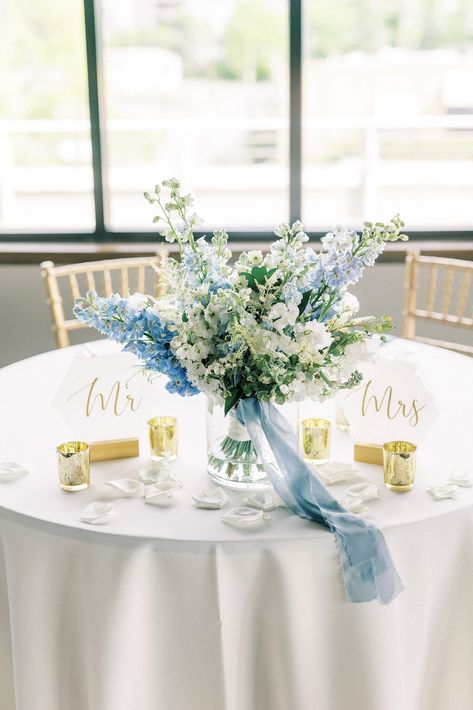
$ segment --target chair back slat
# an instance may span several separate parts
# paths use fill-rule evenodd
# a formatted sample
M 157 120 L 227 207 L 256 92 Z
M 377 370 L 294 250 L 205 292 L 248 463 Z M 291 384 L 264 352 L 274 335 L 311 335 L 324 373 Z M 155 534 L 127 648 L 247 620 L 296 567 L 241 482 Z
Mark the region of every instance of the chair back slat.
M 110 296 L 114 291 L 114 273 L 119 281 L 121 295 L 128 296 L 130 288 L 130 270 L 137 274 L 136 291 L 145 293 L 147 271 L 152 271 L 155 285 L 155 291 L 154 295 L 158 297 L 164 295 L 166 288 L 163 278 L 162 261 L 167 255 L 166 250 L 162 250 L 156 255 L 145 257 L 121 259 L 113 259 L 63 266 L 55 266 L 53 262 L 43 262 L 40 266 L 46 289 L 48 303 L 50 308 L 56 341 L 58 347 L 70 346 L 69 331 L 81 329 L 88 327 L 71 317 L 66 318 L 60 285 L 64 281 L 68 284 L 70 293 L 66 298 L 66 306 L 72 295 L 71 305 L 76 299 L 85 295 L 86 290 L 94 291 L 100 295 Z
M 87 284 L 88 290 L 92 291 L 96 291 L 96 286 L 94 276 L 94 274 L 92 270 L 87 270 L 86 273 Z
M 78 282 L 75 273 L 70 273 L 69 275 L 69 279 L 72 297 L 74 301 L 80 297 L 80 292 Z
M 472 273 L 472 271 L 465 270 L 463 274 L 459 295 L 457 304 L 457 308 L 456 315 L 460 320 L 464 315 L 468 299 Z
M 429 277 L 428 298 L 427 310 L 431 315 L 435 306 L 435 301 L 437 282 L 437 268 L 438 268 L 436 264 L 432 264 Z
M 137 292 L 142 293 L 144 293 L 145 287 L 145 270 L 143 265 L 139 265 L 137 269 Z
M 452 268 L 448 268 L 446 276 L 443 295 L 442 306 L 442 315 L 448 315 L 452 298 L 453 286 L 453 279 L 454 273 Z
M 127 268 L 123 267 L 120 269 L 121 279 L 121 294 L 124 296 L 128 294 L 129 290 L 129 285 L 128 272 Z
M 423 256 L 417 252 L 406 255 L 406 278 L 403 335 L 406 338 L 440 346 L 473 356 L 473 345 L 446 339 L 427 338 L 417 333 L 417 321 L 429 321 L 448 326 L 471 329 L 473 337 L 473 312 L 471 318 L 465 315 L 468 304 L 473 271 L 473 262 L 462 260 Z M 426 289 L 423 295 L 421 285 L 426 283 Z
M 105 296 L 109 296 L 112 295 L 113 291 L 111 274 L 110 269 L 106 268 L 103 272 L 104 284 L 104 288 Z

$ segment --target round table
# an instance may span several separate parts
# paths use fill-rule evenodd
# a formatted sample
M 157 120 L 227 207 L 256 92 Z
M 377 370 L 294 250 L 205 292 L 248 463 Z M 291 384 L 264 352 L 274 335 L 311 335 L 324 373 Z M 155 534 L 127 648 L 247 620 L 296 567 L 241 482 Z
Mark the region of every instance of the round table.
M 176 468 L 184 484 L 178 503 L 166 509 L 143 504 L 143 499 L 114 500 L 116 514 L 106 526 L 90 526 L 78 520 L 84 505 L 103 496 L 108 479 L 137 476 L 137 468 L 149 462 L 145 442 L 142 457 L 93 464 L 91 488 L 76 494 L 65 493 L 58 487 L 54 446 L 71 436 L 49 403 L 77 348 L 69 348 L 31 358 L 0 370 L 0 461 L 17 460 L 32 472 L 14 482 L 0 484 L 0 709 L 5 710 L 394 710 L 470 710 L 473 700 L 473 488 L 464 488 L 457 499 L 435 502 L 426 489 L 429 482 L 445 480 L 454 463 L 472 469 L 473 439 L 473 360 L 451 352 L 398 340 L 385 347 L 396 356 L 414 358 L 426 376 L 440 406 L 440 415 L 419 452 L 416 485 L 408 495 L 396 495 L 383 488 L 381 467 L 359 464 L 363 474 L 380 485 L 380 499 L 370 506 L 370 519 L 382 529 L 406 590 L 391 605 L 346 603 L 335 539 L 327 530 L 278 508 L 264 526 L 249 533 L 222 524 L 222 512 L 194 508 L 191 497 L 205 481 L 205 400 L 201 396 L 185 399 L 163 393 L 161 404 L 180 419 L 180 453 Z M 335 432 L 333 459 L 352 459 L 352 443 L 347 433 Z M 94 346 L 97 352 L 109 352 L 115 346 L 101 341 Z M 241 504 L 243 493 L 230 493 L 232 504 Z M 346 484 L 331 488 L 341 498 Z

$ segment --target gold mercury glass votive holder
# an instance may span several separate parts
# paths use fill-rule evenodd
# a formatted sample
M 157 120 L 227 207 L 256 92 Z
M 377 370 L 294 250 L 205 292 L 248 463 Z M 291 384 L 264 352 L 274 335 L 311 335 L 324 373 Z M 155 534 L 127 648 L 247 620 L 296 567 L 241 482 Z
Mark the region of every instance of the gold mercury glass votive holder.
M 158 416 L 152 418 L 148 421 L 150 446 L 151 450 L 151 459 L 154 461 L 160 461 L 165 458 L 173 460 L 177 457 L 178 437 L 178 433 L 177 418 L 170 416 Z
M 312 462 L 324 463 L 328 462 L 330 451 L 331 425 L 330 420 L 319 418 L 308 418 L 301 421 L 301 446 L 303 454 L 305 460 Z
M 58 445 L 56 449 L 57 455 L 57 461 L 60 487 L 64 490 L 69 491 L 79 491 L 88 487 L 90 482 L 90 449 L 88 443 L 81 441 L 70 441 Z
M 383 444 L 384 481 L 387 488 L 393 491 L 402 492 L 408 491 L 413 487 L 415 474 L 416 462 L 416 445 L 405 441 L 393 441 Z

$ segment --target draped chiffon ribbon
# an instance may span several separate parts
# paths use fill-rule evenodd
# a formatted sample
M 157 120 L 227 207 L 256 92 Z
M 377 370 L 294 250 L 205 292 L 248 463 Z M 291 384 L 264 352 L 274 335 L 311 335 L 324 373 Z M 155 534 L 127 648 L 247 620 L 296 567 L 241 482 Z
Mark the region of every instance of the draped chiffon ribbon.
M 346 594 L 348 601 L 358 603 L 377 599 L 383 604 L 389 604 L 403 589 L 400 578 L 394 566 L 382 533 L 377 527 L 350 513 L 340 505 L 313 473 L 298 452 L 298 443 L 288 422 L 272 404 L 250 398 L 240 400 L 236 410 L 237 419 L 245 426 L 275 490 L 289 508 L 300 517 L 317 522 L 329 528 L 335 536 L 338 545 Z M 268 460 L 266 441 L 272 451 L 277 467 Z

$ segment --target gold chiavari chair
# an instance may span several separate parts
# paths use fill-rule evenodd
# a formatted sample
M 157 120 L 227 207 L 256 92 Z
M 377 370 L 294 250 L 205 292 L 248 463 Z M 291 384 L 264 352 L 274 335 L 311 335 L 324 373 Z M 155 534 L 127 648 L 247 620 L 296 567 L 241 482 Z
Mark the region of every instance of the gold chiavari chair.
M 473 274 L 473 262 L 448 258 L 422 256 L 418 251 L 407 254 L 406 262 L 405 305 L 404 312 L 403 337 L 425 343 L 439 346 L 473 356 L 473 291 L 471 287 Z M 418 320 L 464 329 L 469 329 L 471 333 L 470 345 L 449 340 L 419 336 L 416 331 Z
M 72 306 L 74 301 L 91 290 L 101 295 L 108 296 L 115 292 L 125 296 L 130 292 L 149 293 L 160 297 L 166 291 L 162 275 L 161 264 L 167 254 L 163 249 L 158 255 L 146 257 L 112 259 L 61 266 L 55 266 L 53 262 L 47 261 L 40 264 L 41 273 L 45 284 L 57 346 L 60 348 L 70 346 L 69 332 L 87 327 L 72 316 Z M 70 319 L 65 316 L 66 307 L 70 312 Z

